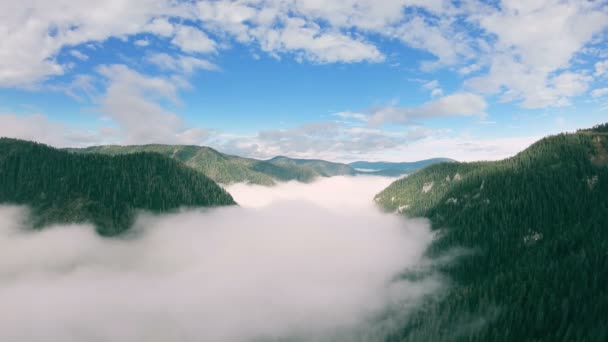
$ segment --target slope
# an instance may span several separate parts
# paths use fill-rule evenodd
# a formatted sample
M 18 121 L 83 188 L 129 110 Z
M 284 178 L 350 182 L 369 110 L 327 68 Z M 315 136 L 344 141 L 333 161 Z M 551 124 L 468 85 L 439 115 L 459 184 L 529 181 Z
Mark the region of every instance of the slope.
M 235 203 L 229 194 L 207 177 L 188 168 L 175 161 L 155 153 L 137 153 L 121 156 L 111 156 L 96 154 L 75 154 L 49 147 L 45 145 L 19 140 L 0 138 L 0 203 L 7 203 L 31 206 L 31 225 L 37 227 L 55 223 L 68 223 L 93 222 L 101 235 L 116 235 L 129 228 L 133 222 L 136 211 L 140 209 L 156 212 L 164 212 L 181 207 L 231 205 Z
M 276 182 L 274 177 L 264 172 L 257 171 L 259 161 L 252 159 L 234 156 L 221 153 L 209 147 L 197 146 L 169 145 L 151 144 L 149 145 L 143 145 L 121 146 L 115 145 L 95 146 L 82 149 L 70 149 L 71 152 L 86 153 L 96 153 L 114 155 L 121 155 L 142 152 L 149 152 L 158 153 L 181 162 L 193 169 L 222 184 L 228 184 L 242 182 L 249 182 L 254 184 L 267 185 L 272 185 Z
M 375 200 L 382 208 L 412 216 L 427 216 L 441 233 L 428 254 L 442 256 L 464 249 L 469 252 L 452 263 L 440 267 L 454 282 L 445 298 L 428 302 L 390 341 L 603 341 L 608 340 L 608 326 L 604 323 L 608 313 L 608 292 L 604 289 L 608 279 L 608 164 L 604 157 L 608 144 L 606 125 L 595 129 L 545 138 L 514 157 L 499 162 L 449 163 L 434 165 L 394 183 L 376 196 Z
M 88 154 L 93 153 L 116 155 L 128 154 L 140 152 L 152 152 L 161 154 L 179 161 L 191 168 L 205 175 L 219 183 L 226 184 L 245 182 L 262 185 L 274 185 L 276 181 L 286 181 L 295 180 L 303 182 L 309 182 L 320 176 L 326 177 L 338 175 L 354 174 L 354 170 L 346 165 L 318 160 L 304 160 L 279 157 L 265 161 L 225 154 L 208 147 L 188 145 L 167 145 L 153 144 L 147 145 L 119 146 L 115 145 L 97 146 L 80 149 L 67 149 L 71 152 Z
M 316 176 L 329 177 L 341 175 L 355 175 L 356 171 L 350 166 L 345 164 L 315 159 L 296 159 L 283 156 L 278 156 L 266 161 L 278 166 L 293 168 L 306 168 L 312 175 Z

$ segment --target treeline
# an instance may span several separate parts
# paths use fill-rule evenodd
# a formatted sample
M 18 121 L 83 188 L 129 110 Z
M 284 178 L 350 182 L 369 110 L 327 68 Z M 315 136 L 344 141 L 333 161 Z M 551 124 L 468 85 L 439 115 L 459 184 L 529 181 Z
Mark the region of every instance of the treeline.
M 285 157 L 278 157 L 268 160 L 260 160 L 235 156 L 221 153 L 211 148 L 202 146 L 172 145 L 163 145 L 153 144 L 149 145 L 117 146 L 115 145 L 97 146 L 81 149 L 68 149 L 72 153 L 93 154 L 122 155 L 143 152 L 151 152 L 158 153 L 181 162 L 187 166 L 207 176 L 217 182 L 223 184 L 229 184 L 242 182 L 263 185 L 273 185 L 278 181 L 286 181 L 295 180 L 308 183 L 318 177 L 325 177 L 337 175 L 351 175 L 356 173 L 351 167 L 345 164 L 335 163 L 319 160 L 292 159 Z
M 429 256 L 436 257 L 459 251 L 464 255 L 439 268 L 453 281 L 447 296 L 430 301 L 400 329 L 390 337 L 391 341 L 608 341 L 608 289 L 608 155 L 608 136 L 604 134 L 608 125 L 600 125 L 591 130 L 574 134 L 564 134 L 543 139 L 515 157 L 497 162 L 437 164 L 396 182 L 377 196 L 376 201 L 386 210 L 399 211 L 407 215 L 428 217 L 441 234 L 429 251 Z
M 590 129 L 587 129 L 579 130 L 579 132 L 589 132 L 604 133 L 608 133 L 608 123 L 603 123 L 605 124 L 599 124 L 594 126 Z
M 126 155 L 111 156 L 98 154 L 74 154 L 40 144 L 12 139 L 0 138 L 0 203 L 27 205 L 32 208 L 31 225 L 38 228 L 53 223 L 68 223 L 91 222 L 95 224 L 100 234 L 108 236 L 121 233 L 132 225 L 136 211 L 140 209 L 155 212 L 165 212 L 181 207 L 217 206 L 234 204 L 232 197 L 210 179 L 170 159 L 155 153 L 137 153 Z

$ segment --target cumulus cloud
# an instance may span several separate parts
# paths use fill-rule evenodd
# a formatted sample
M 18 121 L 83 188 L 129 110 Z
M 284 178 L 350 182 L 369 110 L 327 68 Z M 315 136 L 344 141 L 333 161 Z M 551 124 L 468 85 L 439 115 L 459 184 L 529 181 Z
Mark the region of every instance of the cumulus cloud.
M 81 1 L 61 0 L 50 2 L 43 0 L 29 1 L 27 6 L 21 3 L 6 1 L 0 2 L 0 20 L 3 28 L 0 32 L 0 86 L 28 86 L 52 76 L 65 74 L 67 66 L 59 62 L 55 56 L 65 47 L 82 44 L 93 41 L 103 41 L 110 37 L 122 37 L 151 29 L 146 27 L 151 19 L 158 16 L 186 16 L 184 4 L 177 4 L 172 1 L 140 0 L 128 1 Z
M 272 29 L 259 29 L 255 30 L 256 34 L 260 40 L 262 50 L 273 53 L 280 52 L 294 52 L 299 59 L 323 63 L 372 61 L 373 62 L 379 62 L 384 60 L 384 55 L 372 44 L 367 43 L 359 39 L 355 39 L 345 34 L 338 31 L 333 31 L 323 32 L 318 24 L 309 22 L 300 18 L 289 18 L 285 20 L 285 25 L 280 31 Z
M 596 88 L 598 89 L 594 89 L 591 93 L 592 97 L 595 98 L 604 97 L 602 96 L 608 95 L 608 88 Z
M 472 38 L 467 35 L 457 33 L 451 19 L 446 18 L 434 23 L 426 21 L 422 16 L 417 16 L 410 19 L 401 25 L 391 29 L 393 36 L 401 40 L 407 45 L 414 48 L 426 51 L 430 53 L 438 59 L 436 60 L 421 62 L 421 68 L 427 72 L 438 67 L 455 65 L 476 55 L 471 45 Z
M 0 340 L 30 342 L 54 340 L 70 341 L 252 341 L 296 339 L 323 341 L 377 341 L 397 327 L 424 297 L 440 290 L 443 282 L 432 273 L 420 280 L 403 280 L 397 276 L 405 270 L 425 267 L 424 251 L 433 238 L 427 222 L 407 220 L 399 216 L 379 213 L 371 204 L 372 195 L 389 183 L 389 179 L 369 178 L 333 178 L 311 185 L 287 184 L 272 188 L 261 188 L 239 185 L 229 189 L 242 207 L 183 212 L 161 217 L 144 215 L 138 219 L 134 233 L 121 239 L 102 239 L 88 226 L 54 226 L 38 232 L 24 230 L 22 209 L 6 207 L 0 209 L 0 247 L 4 254 L 0 261 L 0 319 L 4 324 L 0 332 Z M 390 319 L 383 314 L 388 307 L 401 314 Z
M 88 130 L 77 129 L 61 123 L 50 121 L 45 115 L 39 114 L 18 115 L 11 113 L 0 113 L 0 137 L 6 137 L 36 141 L 55 146 L 82 146 L 103 141 L 104 137 L 98 129 Z
M 378 108 L 371 111 L 369 122 L 374 125 L 387 123 L 400 124 L 408 124 L 415 120 L 436 117 L 461 116 L 477 116 L 482 117 L 486 115 L 485 111 L 487 107 L 487 103 L 483 97 L 472 93 L 462 92 L 440 97 L 417 107 L 406 107 L 390 106 Z
M 286 155 L 297 158 L 322 158 L 330 160 L 355 160 L 384 150 L 391 149 L 440 134 L 445 133 L 445 130 L 437 129 L 425 129 L 415 125 L 403 130 L 391 131 L 368 127 L 362 127 L 345 122 L 334 121 L 312 123 L 284 129 L 263 130 L 252 136 L 218 134 L 211 137 L 208 143 L 224 152 L 264 159 L 273 157 L 277 155 Z M 349 113 L 344 115 L 350 117 L 354 114 L 358 118 L 369 117 L 364 114 Z
M 470 21 L 478 23 L 480 27 L 496 39 L 495 43 L 490 42 L 486 52 L 489 72 L 469 80 L 466 84 L 477 91 L 500 95 L 504 101 L 521 101 L 524 108 L 538 108 L 568 104 L 570 98 L 581 94 L 589 81 L 587 76 L 583 73 L 570 70 L 572 60 L 594 36 L 600 33 L 608 27 L 608 10 L 601 2 L 585 1 L 507 1 L 501 2 L 499 8 L 478 6 L 484 10 L 471 10 Z
M 69 53 L 74 57 L 82 61 L 85 61 L 89 59 L 89 57 L 85 54 L 77 50 L 73 50 Z
M 191 74 L 198 70 L 216 71 L 220 68 L 215 64 L 207 60 L 190 56 L 172 56 L 166 53 L 156 53 L 148 55 L 147 59 L 148 61 L 162 69 L 180 73 Z
M 438 80 L 433 80 L 427 82 L 423 84 L 423 87 L 431 92 L 431 97 L 435 97 L 442 96 L 443 94 L 443 89 L 442 89 Z
M 137 39 L 139 40 L 135 40 L 134 44 L 139 47 L 146 47 L 150 45 L 150 42 L 148 40 L 144 39 Z
M 109 83 L 105 93 L 99 98 L 101 112 L 110 117 L 118 125 L 120 141 L 126 144 L 164 143 L 175 143 L 196 144 L 205 139 L 208 133 L 204 128 L 187 128 L 179 116 L 162 106 L 162 101 L 178 103 L 177 93 L 180 88 L 188 85 L 184 81 L 176 78 L 150 77 L 139 73 L 123 65 L 105 65 L 98 68 L 98 72 L 107 79 Z
M 458 2 L 443 0 L 424 1 L 416 0 L 346 0 L 330 4 L 316 0 L 270 0 L 220 1 L 118 0 L 111 3 L 87 0 L 77 3 L 67 0 L 53 2 L 34 0 L 27 7 L 5 1 L 0 4 L 0 19 L 6 29 L 0 31 L 0 86 L 29 86 L 69 71 L 71 66 L 57 58 L 62 50 L 91 42 L 102 42 L 111 37 L 125 38 L 142 34 L 157 35 L 160 44 L 174 44 L 184 53 L 214 53 L 236 42 L 249 46 L 255 55 L 261 50 L 276 58 L 287 56 L 316 63 L 357 62 L 380 62 L 388 60 L 376 38 L 398 39 L 406 46 L 424 51 L 431 55 L 421 58 L 420 67 L 424 72 L 439 67 L 451 67 L 462 75 L 478 74 L 465 84 L 478 92 L 499 95 L 503 101 L 520 101 L 524 107 L 533 108 L 567 104 L 570 98 L 580 95 L 580 91 L 565 91 L 554 84 L 562 75 L 585 74 L 572 68 L 572 60 L 589 46 L 608 26 L 608 8 L 600 1 L 502 1 L 493 6 L 477 0 Z M 594 61 L 597 77 L 604 73 L 606 63 Z M 586 73 L 593 73 L 593 65 L 581 65 Z M 133 42 L 138 46 L 147 45 L 148 40 L 138 39 Z M 438 88 L 432 96 L 442 96 Z
M 208 37 L 204 32 L 196 28 L 189 26 L 184 26 L 182 25 L 177 28 L 175 36 L 171 42 L 186 52 L 210 53 L 216 51 L 216 43 Z
M 551 76 L 545 71 L 537 69 L 531 69 L 507 56 L 496 56 L 493 61 L 488 75 L 471 78 L 466 81 L 465 85 L 474 90 L 487 94 L 498 94 L 503 102 L 520 101 L 523 108 L 559 107 L 570 104 L 570 98 L 583 94 L 587 89 L 592 78 L 584 73 L 570 72 L 562 72 Z
M 596 63 L 595 66 L 595 70 L 594 75 L 597 77 L 601 77 L 607 75 L 608 75 L 608 60 L 604 61 L 601 61 Z

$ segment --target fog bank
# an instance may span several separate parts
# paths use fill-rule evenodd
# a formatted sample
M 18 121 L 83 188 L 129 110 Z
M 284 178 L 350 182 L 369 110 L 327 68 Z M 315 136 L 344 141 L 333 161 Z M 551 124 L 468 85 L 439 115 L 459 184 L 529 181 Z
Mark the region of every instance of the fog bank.
M 187 211 L 165 216 L 139 215 L 133 234 L 120 239 L 104 239 L 95 235 L 93 228 L 85 225 L 57 226 L 38 232 L 23 229 L 24 208 L 0 207 L 0 303 L 1 341 L 252 341 L 287 339 L 320 340 L 366 340 L 373 334 L 378 317 L 388 306 L 404 314 L 424 296 L 438 290 L 441 283 L 431 276 L 414 281 L 399 280 L 397 276 L 405 270 L 424 267 L 423 253 L 433 238 L 427 222 L 380 213 L 371 202 L 374 195 L 390 183 L 391 179 L 372 177 L 333 177 L 310 184 L 288 183 L 272 187 L 236 185 L 227 188 L 242 207 Z

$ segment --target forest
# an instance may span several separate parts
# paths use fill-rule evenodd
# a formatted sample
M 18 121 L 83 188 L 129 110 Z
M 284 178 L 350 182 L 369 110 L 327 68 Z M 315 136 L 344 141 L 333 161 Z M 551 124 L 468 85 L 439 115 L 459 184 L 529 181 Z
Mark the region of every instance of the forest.
M 433 258 L 451 262 L 438 262 L 436 267 L 452 282 L 447 294 L 441 298 L 430 299 L 389 341 L 608 341 L 608 328 L 605 323 L 608 312 L 608 201 L 608 123 L 572 134 L 562 134 L 545 138 L 512 158 L 496 162 L 454 163 L 437 164 L 397 181 L 375 197 L 375 201 L 385 210 L 413 217 L 428 217 L 439 235 L 427 254 Z
M 88 154 L 92 153 L 114 155 L 121 155 L 142 152 L 158 153 L 176 160 L 216 181 L 222 184 L 247 183 L 270 186 L 277 182 L 294 180 L 302 182 L 310 182 L 319 177 L 326 177 L 338 175 L 352 175 L 357 172 L 346 164 L 336 163 L 318 160 L 295 159 L 284 157 L 276 157 L 269 160 L 259 160 L 231 155 L 219 152 L 209 147 L 188 145 L 169 145 L 151 144 L 147 145 L 119 146 L 115 145 L 95 146 L 82 149 L 68 149 L 70 152 Z
M 137 153 L 113 156 L 98 154 L 76 154 L 31 142 L 5 138 L 0 138 L 0 204 L 27 205 L 31 210 L 31 226 L 37 228 L 56 223 L 93 223 L 101 235 L 110 236 L 119 234 L 132 227 L 138 209 L 156 213 L 167 212 L 183 207 L 204 207 L 236 204 L 231 196 L 211 179 L 173 160 L 156 153 Z

